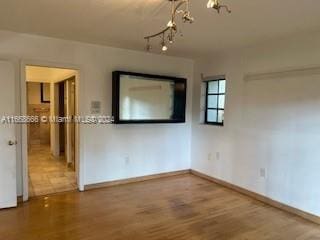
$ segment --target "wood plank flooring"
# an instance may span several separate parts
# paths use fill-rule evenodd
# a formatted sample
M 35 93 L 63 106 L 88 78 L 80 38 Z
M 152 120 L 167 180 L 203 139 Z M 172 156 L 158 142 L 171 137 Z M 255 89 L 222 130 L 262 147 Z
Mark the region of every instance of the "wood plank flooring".
M 315 240 L 320 239 L 320 226 L 252 199 L 203 179 L 189 174 L 102 189 L 93 190 L 81 193 L 77 192 L 62 193 L 57 195 L 36 198 L 14 209 L 0 211 L 0 240 L 143 240 L 177 240 L 181 239 L 192 240 L 222 240 L 226 239 L 239 240 L 257 240 L 261 239 L 284 240 L 302 240 L 306 239 Z

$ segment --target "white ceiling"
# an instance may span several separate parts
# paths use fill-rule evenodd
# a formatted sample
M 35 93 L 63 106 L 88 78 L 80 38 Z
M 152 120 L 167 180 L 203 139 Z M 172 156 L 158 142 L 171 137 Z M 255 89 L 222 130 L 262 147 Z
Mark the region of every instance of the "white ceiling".
M 31 66 L 27 66 L 26 69 L 26 81 L 29 82 L 43 82 L 50 83 L 50 82 L 54 83 L 59 82 L 68 78 L 74 75 L 76 75 L 77 72 L 75 70 L 69 69 L 52 68 L 46 67 Z
M 145 46 L 144 35 L 157 31 L 169 21 L 170 4 L 165 0 L 41 0 L 0 0 L 0 29 L 28 33 L 92 43 L 137 50 L 143 50 Z M 192 25 L 184 24 L 182 28 L 184 36 L 179 38 L 167 54 L 183 56 L 196 56 L 210 53 L 230 48 L 245 46 L 262 41 L 267 41 L 279 38 L 312 32 L 319 31 L 320 27 L 320 0 L 220 0 L 230 6 L 232 10 L 231 15 L 224 13 L 219 15 L 214 11 L 206 8 L 207 0 L 191 0 L 191 11 L 196 20 Z M 159 41 L 157 39 L 153 51 L 158 52 Z

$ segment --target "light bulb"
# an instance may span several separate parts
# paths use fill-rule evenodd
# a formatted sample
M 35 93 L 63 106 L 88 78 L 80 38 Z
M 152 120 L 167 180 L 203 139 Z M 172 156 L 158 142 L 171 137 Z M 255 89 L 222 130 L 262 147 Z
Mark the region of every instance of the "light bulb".
M 173 24 L 172 20 L 170 20 L 167 25 L 167 27 L 173 28 L 172 27 L 174 26 L 174 22 Z
M 164 51 L 164 52 L 168 50 L 168 47 L 165 45 L 162 46 L 162 51 Z
M 209 0 L 207 4 L 207 8 L 213 8 L 215 6 L 216 2 L 213 0 Z
M 168 50 L 168 47 L 166 46 L 165 39 L 165 35 L 163 32 L 161 45 L 162 47 L 162 51 L 164 52 Z
M 173 34 L 172 33 L 168 35 L 168 40 L 171 45 L 174 41 L 173 38 Z

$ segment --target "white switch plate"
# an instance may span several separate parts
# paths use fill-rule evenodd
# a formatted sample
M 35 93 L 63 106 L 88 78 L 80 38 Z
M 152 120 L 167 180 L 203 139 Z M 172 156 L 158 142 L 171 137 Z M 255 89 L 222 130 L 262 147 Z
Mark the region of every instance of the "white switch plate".
M 262 178 L 266 178 L 266 169 L 265 168 L 261 168 L 260 171 L 260 177 Z
M 101 112 L 101 102 L 99 101 L 91 101 L 91 114 L 100 114 Z

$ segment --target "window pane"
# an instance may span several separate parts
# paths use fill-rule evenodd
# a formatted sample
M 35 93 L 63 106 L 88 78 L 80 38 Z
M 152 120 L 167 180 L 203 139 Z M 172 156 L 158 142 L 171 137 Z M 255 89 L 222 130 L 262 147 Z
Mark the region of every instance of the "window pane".
M 208 100 L 207 107 L 210 108 L 217 108 L 218 104 L 218 96 L 216 95 L 210 95 L 208 96 Z
M 218 121 L 219 123 L 223 123 L 224 121 L 224 110 L 219 110 L 218 113 Z
M 226 91 L 226 80 L 220 80 L 219 83 L 219 93 L 225 93 Z
M 207 110 L 207 121 L 210 122 L 217 122 L 217 110 Z
M 225 105 L 225 95 L 219 95 L 219 103 L 218 108 L 220 108 L 224 109 Z
M 209 82 L 208 83 L 208 93 L 212 94 L 213 93 L 218 93 L 218 81 L 211 81 Z

